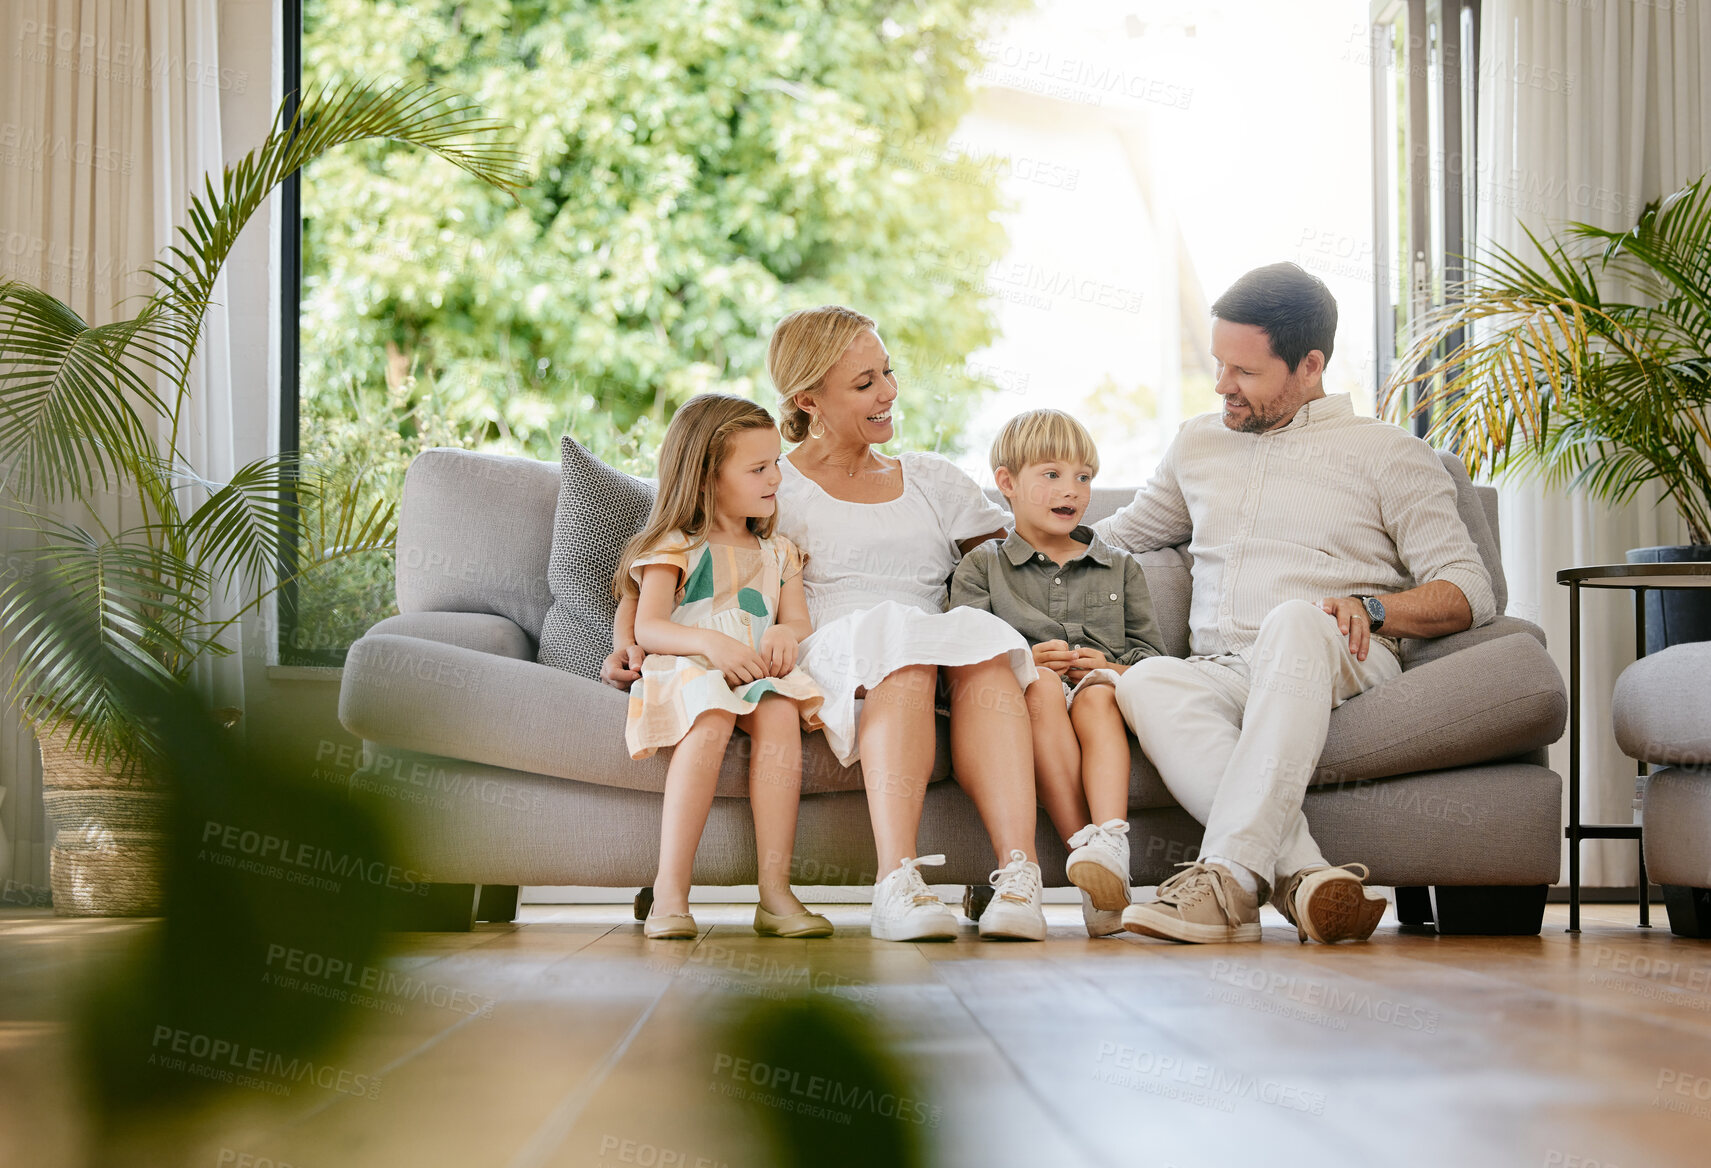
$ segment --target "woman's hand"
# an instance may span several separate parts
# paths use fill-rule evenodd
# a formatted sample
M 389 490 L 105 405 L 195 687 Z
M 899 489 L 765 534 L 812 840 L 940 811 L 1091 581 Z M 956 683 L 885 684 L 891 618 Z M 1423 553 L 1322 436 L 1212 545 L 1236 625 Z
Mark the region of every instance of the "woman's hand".
M 795 667 L 799 650 L 799 640 L 795 632 L 775 623 L 764 632 L 760 642 L 760 655 L 766 665 L 769 676 L 783 677 Z
M 1053 640 L 1036 644 L 1032 649 L 1034 664 L 1041 669 L 1049 669 L 1063 677 L 1072 668 L 1076 653 L 1064 640 Z
M 728 685 L 732 687 L 753 682 L 769 675 L 767 666 L 761 654 L 747 644 L 723 633 L 711 633 L 711 642 L 702 654 L 714 668 L 723 674 Z
M 621 690 L 628 690 L 633 682 L 638 679 L 645 654 L 639 646 L 633 644 L 621 649 L 615 649 L 603 662 L 599 675 L 603 682 Z

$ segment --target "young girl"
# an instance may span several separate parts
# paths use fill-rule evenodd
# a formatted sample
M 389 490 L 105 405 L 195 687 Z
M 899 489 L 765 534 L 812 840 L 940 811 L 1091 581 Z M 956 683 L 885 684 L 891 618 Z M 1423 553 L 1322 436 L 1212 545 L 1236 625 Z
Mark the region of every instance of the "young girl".
M 662 746 L 676 746 L 667 773 L 655 900 L 643 930 L 652 939 L 695 938 L 698 928 L 687 910 L 692 867 L 733 725 L 751 738 L 750 793 L 758 854 L 759 896 L 754 927 L 760 936 L 827 937 L 833 929 L 825 917 L 806 911 L 789 886 L 799 796 L 802 728 L 818 729 L 823 695 L 809 675 L 796 667 L 799 642 L 811 634 L 798 548 L 774 531 L 782 442 L 768 411 L 736 396 L 705 392 L 679 408 L 661 445 L 658 494 L 648 521 L 621 558 L 614 585 L 618 598 L 638 597 L 634 636 L 646 655 L 630 697 L 625 736 L 632 758 L 645 758 Z

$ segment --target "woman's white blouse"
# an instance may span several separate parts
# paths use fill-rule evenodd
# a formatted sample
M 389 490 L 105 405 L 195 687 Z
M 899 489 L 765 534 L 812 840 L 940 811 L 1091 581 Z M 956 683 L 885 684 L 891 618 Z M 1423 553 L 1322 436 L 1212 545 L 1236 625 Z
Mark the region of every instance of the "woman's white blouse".
M 834 498 L 784 459 L 778 497 L 778 530 L 796 544 L 806 557 L 803 577 L 810 614 L 816 629 L 846 615 L 890 600 L 933 613 L 944 612 L 948 599 L 948 579 L 961 556 L 957 542 L 1008 526 L 1009 516 L 987 499 L 973 479 L 940 454 L 907 451 L 899 455 L 905 489 L 897 499 L 881 503 L 849 503 Z

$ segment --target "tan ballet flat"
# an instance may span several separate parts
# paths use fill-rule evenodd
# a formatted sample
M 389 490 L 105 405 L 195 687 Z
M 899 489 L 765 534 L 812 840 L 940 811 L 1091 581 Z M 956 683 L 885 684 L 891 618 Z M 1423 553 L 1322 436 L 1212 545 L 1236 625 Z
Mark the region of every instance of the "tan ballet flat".
M 803 938 L 825 938 L 833 935 L 833 927 L 830 921 L 822 915 L 807 911 L 786 915 L 774 915 L 757 904 L 754 922 L 754 930 L 760 937 Z
M 650 915 L 644 922 L 644 934 L 646 938 L 656 940 L 679 939 L 695 939 L 698 935 L 698 928 L 694 919 L 689 913 L 679 914 Z

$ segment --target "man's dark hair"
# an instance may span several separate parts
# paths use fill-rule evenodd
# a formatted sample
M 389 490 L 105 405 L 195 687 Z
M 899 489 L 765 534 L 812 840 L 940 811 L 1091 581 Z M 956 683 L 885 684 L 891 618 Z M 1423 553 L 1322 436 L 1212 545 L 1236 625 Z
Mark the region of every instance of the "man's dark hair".
M 1332 352 L 1338 317 L 1336 301 L 1325 284 L 1293 262 L 1280 262 L 1251 270 L 1236 280 L 1210 307 L 1213 317 L 1234 323 L 1257 326 L 1267 334 L 1272 354 L 1284 361 L 1292 374 L 1310 351 L 1320 349 L 1328 365 Z

